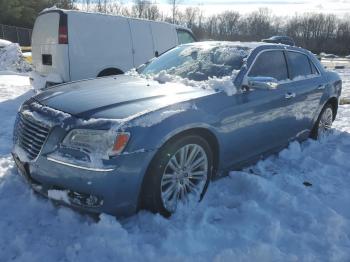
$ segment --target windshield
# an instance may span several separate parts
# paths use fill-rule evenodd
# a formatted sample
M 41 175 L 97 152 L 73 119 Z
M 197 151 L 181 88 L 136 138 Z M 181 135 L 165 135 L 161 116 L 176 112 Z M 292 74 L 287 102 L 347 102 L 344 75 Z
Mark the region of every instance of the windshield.
M 157 74 L 164 70 L 168 74 L 178 76 L 196 81 L 202 81 L 214 77 L 221 78 L 225 76 L 230 76 L 234 70 L 238 70 L 242 67 L 244 58 L 248 56 L 250 48 L 241 46 L 226 44 L 194 44 L 190 45 L 185 45 L 177 47 L 167 52 L 158 58 L 150 61 L 147 65 L 140 69 L 138 73 L 145 74 Z

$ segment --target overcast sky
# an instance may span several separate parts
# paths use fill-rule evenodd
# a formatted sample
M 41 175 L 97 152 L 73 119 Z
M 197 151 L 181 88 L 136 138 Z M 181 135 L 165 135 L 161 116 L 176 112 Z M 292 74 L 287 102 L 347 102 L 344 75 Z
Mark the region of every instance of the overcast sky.
M 332 13 L 342 16 L 346 14 L 350 14 L 350 0 L 216 0 L 180 0 L 182 6 L 184 7 L 194 5 L 192 6 L 200 5 L 206 15 L 217 13 L 227 10 L 234 10 L 243 13 L 252 12 L 250 11 L 256 10 L 261 7 L 266 7 L 272 10 L 273 14 L 288 15 L 293 15 L 296 13 L 315 12 Z M 162 9 L 167 9 L 166 4 L 169 2 L 166 0 L 156 0 L 156 1 Z M 131 2 L 133 0 L 124 0 L 124 3 Z

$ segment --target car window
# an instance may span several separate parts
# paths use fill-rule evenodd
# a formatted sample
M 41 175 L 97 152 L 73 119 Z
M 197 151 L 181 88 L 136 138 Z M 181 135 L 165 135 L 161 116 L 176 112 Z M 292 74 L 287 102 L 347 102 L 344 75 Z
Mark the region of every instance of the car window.
M 188 32 L 184 30 L 177 30 L 178 40 L 179 44 L 185 44 L 195 42 L 195 40 L 192 35 Z
M 310 60 L 311 67 L 312 73 L 312 74 L 317 75 L 319 74 L 319 72 L 314 63 Z
M 287 53 L 291 74 L 291 78 L 293 79 L 297 77 L 307 76 L 312 74 L 312 70 L 310 62 L 308 57 L 305 55 L 301 53 L 288 51 Z
M 282 51 L 265 51 L 260 54 L 256 60 L 250 71 L 248 76 L 253 77 L 260 77 L 258 76 L 267 77 L 272 77 L 280 81 L 280 80 L 284 80 L 288 79 L 288 74 L 286 62 L 285 57 Z

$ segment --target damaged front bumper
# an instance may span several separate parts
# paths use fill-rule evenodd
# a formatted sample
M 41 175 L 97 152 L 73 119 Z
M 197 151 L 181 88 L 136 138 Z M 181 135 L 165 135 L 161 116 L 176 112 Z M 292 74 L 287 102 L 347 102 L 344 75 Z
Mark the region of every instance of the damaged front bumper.
M 90 170 L 85 167 L 72 166 L 71 164 L 48 160 L 47 157 L 39 156 L 35 162 L 25 162 L 20 159 L 14 150 L 12 154 L 15 162 L 20 173 L 30 185 L 34 191 L 45 197 L 50 199 L 57 203 L 72 207 L 81 211 L 92 213 L 106 213 L 119 216 L 128 216 L 134 214 L 138 208 L 139 193 L 140 191 L 146 164 L 151 160 L 152 156 L 151 152 L 136 153 L 119 157 L 119 166 L 112 170 Z

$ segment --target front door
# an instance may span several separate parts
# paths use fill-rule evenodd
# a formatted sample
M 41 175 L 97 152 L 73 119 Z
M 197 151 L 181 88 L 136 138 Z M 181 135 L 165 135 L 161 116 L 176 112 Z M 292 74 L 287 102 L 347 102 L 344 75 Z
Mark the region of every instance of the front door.
M 241 162 L 248 159 L 254 159 L 269 151 L 287 144 L 290 133 L 290 126 L 292 126 L 294 117 L 286 113 L 288 104 L 294 103 L 285 97 L 288 92 L 288 73 L 285 55 L 282 50 L 269 50 L 260 52 L 248 73 L 248 77 L 273 77 L 281 83 L 274 89 L 252 89 L 232 97 L 223 98 L 222 102 L 226 101 L 229 105 L 220 113 L 220 119 L 222 119 L 220 126 L 221 131 L 224 138 L 223 153 L 224 162 L 230 166 Z

